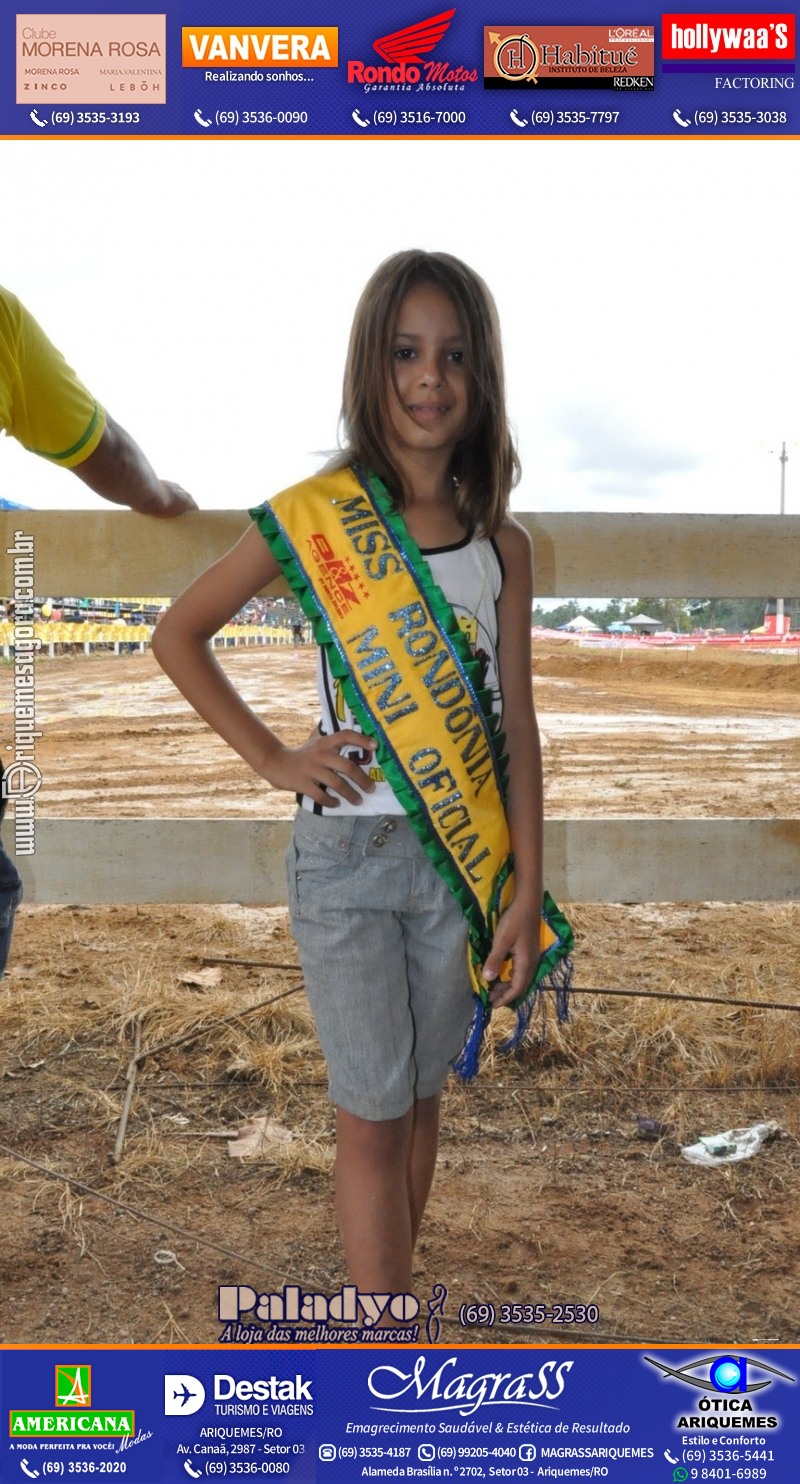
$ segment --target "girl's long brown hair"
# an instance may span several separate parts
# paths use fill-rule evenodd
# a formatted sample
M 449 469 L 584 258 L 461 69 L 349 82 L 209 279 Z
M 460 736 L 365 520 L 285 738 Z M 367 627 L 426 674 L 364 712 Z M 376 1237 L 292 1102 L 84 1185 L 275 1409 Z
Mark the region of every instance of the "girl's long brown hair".
M 355 312 L 344 375 L 342 420 L 346 458 L 375 472 L 386 485 L 399 509 L 405 503 L 402 479 L 386 452 L 386 430 L 390 425 L 390 400 L 394 395 L 392 343 L 400 307 L 409 291 L 420 284 L 433 284 L 446 294 L 456 309 L 463 332 L 468 395 L 467 432 L 454 450 L 451 467 L 457 512 L 467 528 L 491 536 L 497 531 L 507 513 L 510 491 L 520 477 L 520 467 L 507 421 L 500 331 L 496 305 L 484 281 L 464 263 L 449 254 L 410 250 L 392 256 L 381 264 L 366 285 Z

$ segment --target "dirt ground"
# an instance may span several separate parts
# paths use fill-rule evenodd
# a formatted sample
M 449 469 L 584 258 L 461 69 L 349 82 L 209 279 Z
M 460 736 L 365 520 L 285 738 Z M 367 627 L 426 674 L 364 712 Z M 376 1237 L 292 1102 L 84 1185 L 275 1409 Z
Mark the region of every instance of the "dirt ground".
M 416 1291 L 424 1302 L 435 1283 L 447 1286 L 442 1342 L 629 1341 L 704 1344 L 800 1343 L 800 1015 L 752 1002 L 800 1003 L 800 920 L 792 904 L 574 907 L 577 985 L 718 996 L 722 1005 L 578 994 L 566 1027 L 548 1014 L 545 1040 L 511 1059 L 493 1049 L 477 1083 L 445 1092 L 440 1166 L 418 1252 Z M 345 1277 L 331 1216 L 332 1117 L 285 914 L 281 910 L 166 906 L 150 908 L 25 908 L 19 914 L 12 964 L 0 990 L 4 1033 L 0 1058 L 0 1342 L 214 1343 L 222 1332 L 214 1310 L 218 1283 L 334 1291 Z M 800 794 L 800 663 L 756 655 L 594 652 L 560 646 L 536 653 L 536 693 L 545 745 L 548 808 L 553 814 L 797 815 Z M 148 656 L 100 656 L 42 661 L 38 673 L 42 815 L 283 816 L 292 802 L 253 778 L 191 715 Z M 307 734 L 316 719 L 310 651 L 225 652 L 232 678 L 288 740 Z M 597 1323 L 465 1330 L 457 1321 L 461 1304 L 596 1304 Z M 685 1162 L 679 1148 L 705 1135 L 769 1120 L 779 1128 L 754 1159 L 709 1170 Z M 227 1141 L 246 1120 L 260 1113 L 292 1135 L 252 1159 L 230 1157 Z M 112 1157 L 136 1035 L 144 1050 L 190 1036 L 148 1057 L 137 1078 L 120 1162 Z

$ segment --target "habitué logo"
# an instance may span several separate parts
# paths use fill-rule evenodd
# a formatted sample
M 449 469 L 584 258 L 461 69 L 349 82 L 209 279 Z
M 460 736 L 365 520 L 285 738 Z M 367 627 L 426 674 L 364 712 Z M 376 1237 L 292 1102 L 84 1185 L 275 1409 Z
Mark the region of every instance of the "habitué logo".
M 535 83 L 540 63 L 540 52 L 527 33 L 510 36 L 501 35 L 495 32 L 489 32 L 489 40 L 495 47 L 494 60 L 497 71 L 505 78 L 521 84 L 532 79 Z

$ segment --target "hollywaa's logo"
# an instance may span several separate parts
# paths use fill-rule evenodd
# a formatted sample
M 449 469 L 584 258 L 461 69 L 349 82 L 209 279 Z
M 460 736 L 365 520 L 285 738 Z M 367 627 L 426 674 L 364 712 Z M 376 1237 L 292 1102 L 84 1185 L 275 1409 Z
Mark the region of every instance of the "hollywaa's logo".
M 365 91 L 410 91 L 413 86 L 419 91 L 463 91 L 465 83 L 478 82 L 478 71 L 427 57 L 444 37 L 455 14 L 455 7 L 380 38 L 373 43 L 375 51 L 383 61 L 383 65 L 368 64 L 358 60 L 348 60 L 347 82 L 362 84 Z
M 795 16 L 791 13 L 776 13 L 753 15 L 730 13 L 664 13 L 662 17 L 662 67 L 665 72 L 691 71 L 710 62 L 743 68 L 776 69 L 794 71 L 795 47 Z

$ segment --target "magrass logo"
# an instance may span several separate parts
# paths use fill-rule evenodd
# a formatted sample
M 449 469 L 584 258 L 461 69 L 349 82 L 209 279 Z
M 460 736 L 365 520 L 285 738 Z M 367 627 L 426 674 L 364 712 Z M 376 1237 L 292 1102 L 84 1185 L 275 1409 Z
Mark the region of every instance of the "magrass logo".
M 55 1408 L 91 1407 L 91 1364 L 80 1365 L 55 1364 Z
M 386 65 L 376 65 L 357 60 L 348 60 L 347 82 L 362 84 L 365 91 L 410 91 L 413 87 L 418 91 L 463 91 L 465 83 L 478 81 L 478 71 L 460 65 L 452 66 L 449 61 L 440 61 L 429 57 L 445 36 L 456 12 L 455 7 L 378 38 L 373 44 L 374 50 Z
M 778 1416 L 758 1414 L 749 1398 L 750 1394 L 761 1391 L 773 1384 L 776 1377 L 793 1383 L 796 1378 L 757 1358 L 744 1355 L 722 1354 L 698 1359 L 675 1369 L 647 1355 L 645 1361 L 660 1371 L 664 1378 L 676 1380 L 683 1385 L 707 1394 L 697 1400 L 698 1415 L 681 1416 L 675 1425 L 682 1429 L 694 1428 L 773 1428 L 779 1425 Z M 769 1373 L 766 1379 L 755 1379 L 750 1371 Z

